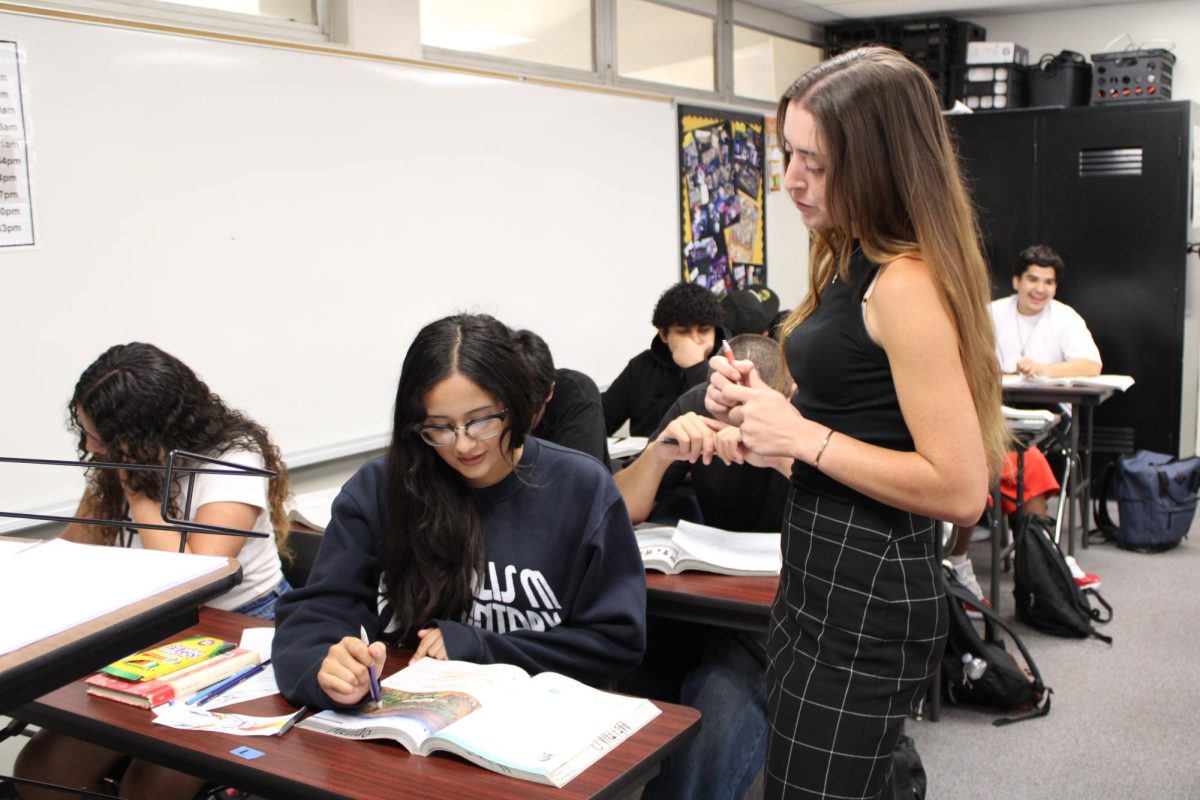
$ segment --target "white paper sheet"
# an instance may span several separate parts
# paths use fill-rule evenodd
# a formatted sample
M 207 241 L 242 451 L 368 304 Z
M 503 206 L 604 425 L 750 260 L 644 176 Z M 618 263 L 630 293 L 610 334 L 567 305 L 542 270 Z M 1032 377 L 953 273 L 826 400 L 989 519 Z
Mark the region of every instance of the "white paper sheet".
M 0 654 L 7 653 L 223 568 L 229 563 L 222 557 L 193 555 L 149 550 L 78 544 L 58 539 L 16 551 L 7 548 L 0 553 L 0 607 L 9 610 L 0 629 Z

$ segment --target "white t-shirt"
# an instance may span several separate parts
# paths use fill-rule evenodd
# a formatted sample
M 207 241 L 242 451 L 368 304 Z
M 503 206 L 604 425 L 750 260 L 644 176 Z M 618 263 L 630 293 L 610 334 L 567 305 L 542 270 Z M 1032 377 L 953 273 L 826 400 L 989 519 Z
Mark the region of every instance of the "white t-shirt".
M 990 309 L 996 334 L 996 350 L 1003 373 L 1016 373 L 1016 363 L 1024 356 L 1042 364 L 1054 364 L 1077 359 L 1085 359 L 1102 364 L 1098 349 L 1082 317 L 1072 308 L 1054 299 L 1038 314 L 1030 316 L 1020 314 L 1017 307 L 1017 294 L 991 302 Z
M 197 512 L 203 505 L 218 502 L 239 502 L 259 508 L 259 513 L 251 530 L 268 534 L 267 538 L 246 538 L 237 558 L 243 569 L 243 581 L 228 592 L 210 601 L 209 606 L 225 610 L 233 610 L 275 588 L 283 576 L 270 517 L 268 494 L 269 478 L 249 475 L 196 474 L 189 520 L 195 521 Z M 224 461 L 261 469 L 265 466 L 260 453 L 247 450 L 233 450 L 217 457 Z M 130 546 L 142 547 L 140 537 L 135 536 Z M 181 477 L 181 499 L 186 489 L 186 478 Z M 205 466 L 194 462 L 188 465 Z

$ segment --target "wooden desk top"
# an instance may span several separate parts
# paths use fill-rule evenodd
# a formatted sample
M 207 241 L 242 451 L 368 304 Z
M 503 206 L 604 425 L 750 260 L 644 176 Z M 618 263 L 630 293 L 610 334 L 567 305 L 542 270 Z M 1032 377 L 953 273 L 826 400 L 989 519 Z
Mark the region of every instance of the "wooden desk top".
M 728 576 L 699 572 L 687 572 L 671 575 L 647 571 L 647 613 L 656 616 L 761 632 L 767 629 L 771 607 L 778 589 L 779 577 L 752 577 Z
M 295 727 L 282 737 L 240 737 L 220 733 L 184 731 L 153 725 L 150 711 L 86 695 L 83 682 L 71 683 L 14 712 L 17 718 L 148 758 L 174 768 L 224 782 L 263 797 L 311 800 L 376 800 L 387 797 L 423 796 L 468 800 L 483 798 L 542 798 L 558 800 L 620 796 L 654 776 L 663 758 L 691 738 L 698 729 L 699 713 L 691 708 L 656 702 L 663 713 L 561 789 L 499 775 L 443 753 L 427 757 L 411 756 L 400 744 L 389 741 L 351 741 Z M 201 610 L 199 625 L 172 638 L 201 634 L 236 640 L 247 623 L 262 625 L 262 620 L 208 608 Z M 222 709 L 267 716 L 284 714 L 296 710 L 278 694 Z M 265 753 L 250 762 L 229 752 L 244 745 Z M 403 667 L 403 653 L 391 651 L 385 675 Z
M 0 713 L 4 713 L 42 694 L 95 671 L 105 665 L 146 647 L 194 624 L 198 617 L 198 607 L 206 601 L 227 591 L 241 581 L 241 565 L 234 559 L 228 559 L 224 568 L 115 611 L 0 656 Z M 5 613 L 22 613 L 8 609 Z

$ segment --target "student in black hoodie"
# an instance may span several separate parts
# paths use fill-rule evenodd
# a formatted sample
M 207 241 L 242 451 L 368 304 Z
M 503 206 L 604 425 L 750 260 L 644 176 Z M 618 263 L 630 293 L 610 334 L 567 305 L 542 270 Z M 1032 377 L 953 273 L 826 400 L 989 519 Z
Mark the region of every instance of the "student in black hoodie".
M 661 295 L 654 309 L 652 321 L 657 333 L 649 348 L 633 358 L 602 395 L 607 434 L 612 436 L 628 419 L 632 436 L 648 436 L 677 398 L 690 388 L 707 381 L 707 359 L 725 335 L 720 327 L 725 315 L 715 294 L 695 284 L 677 283 Z
M 332 518 L 308 583 L 279 602 L 272 658 L 281 692 L 294 703 L 326 708 L 353 705 L 368 692 L 368 665 L 383 666 L 386 642 L 415 648 L 414 661 L 423 657 L 514 664 L 531 672 L 556 671 L 594 685 L 606 685 L 633 668 L 643 656 L 645 632 L 645 580 L 642 562 L 626 509 L 608 471 L 596 459 L 526 435 L 540 406 L 528 369 L 507 327 L 487 315 L 458 315 L 432 322 L 417 335 L 404 360 L 396 398 L 392 444 L 387 455 L 369 462 L 348 482 L 334 502 Z M 363 624 L 373 644 L 364 645 L 357 636 Z

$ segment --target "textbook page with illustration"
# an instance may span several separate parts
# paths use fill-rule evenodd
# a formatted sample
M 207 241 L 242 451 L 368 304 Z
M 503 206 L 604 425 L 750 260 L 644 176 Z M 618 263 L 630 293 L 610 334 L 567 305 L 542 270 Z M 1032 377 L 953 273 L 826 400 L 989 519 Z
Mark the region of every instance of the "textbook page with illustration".
M 415 755 L 427 755 L 438 750 L 453 753 L 475 764 L 499 773 L 560 788 L 662 712 L 650 701 L 601 691 L 559 674 L 548 672 L 531 677 L 518 667 L 504 664 L 485 665 L 425 658 L 381 681 L 382 710 L 368 697 L 352 710 L 320 712 L 296 726 L 350 739 L 394 739 Z
M 742 576 L 776 576 L 780 574 L 782 563 L 779 533 L 750 533 L 732 532 L 683 520 L 674 527 L 643 527 L 635 529 L 645 568 L 672 575 L 687 570 Z

